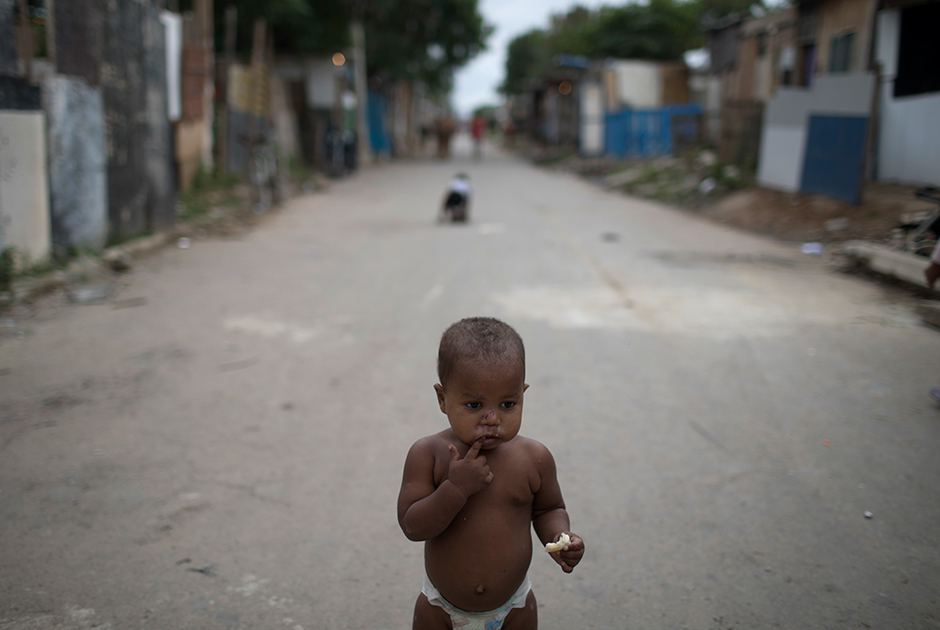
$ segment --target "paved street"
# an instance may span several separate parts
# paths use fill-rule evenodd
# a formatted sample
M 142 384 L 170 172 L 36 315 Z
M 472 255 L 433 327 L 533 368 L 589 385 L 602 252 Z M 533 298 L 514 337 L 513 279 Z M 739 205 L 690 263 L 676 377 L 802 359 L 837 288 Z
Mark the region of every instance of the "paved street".
M 405 453 L 417 438 L 447 426 L 433 393 L 437 342 L 446 325 L 468 315 L 493 315 L 514 325 L 526 341 L 528 389 L 522 432 L 545 443 L 555 455 L 574 530 L 586 540 L 586 558 L 569 576 L 537 549 L 531 572 L 543 629 L 940 628 L 940 409 L 926 394 L 940 379 L 940 333 L 922 327 L 903 300 L 860 278 L 832 273 L 815 257 L 657 205 L 604 191 L 571 176 L 534 168 L 489 147 L 483 162 L 472 162 L 465 142 L 452 162 L 405 161 L 373 167 L 318 194 L 297 198 L 242 237 L 196 240 L 189 249 L 169 248 L 138 262 L 118 295 L 104 304 L 70 305 L 49 298 L 32 318 L 4 316 L 0 330 L 0 629 L 405 629 L 423 576 L 421 545 L 407 541 L 396 523 L 395 505 Z M 470 174 L 476 191 L 469 225 L 438 225 L 433 219 L 446 181 L 460 169 Z

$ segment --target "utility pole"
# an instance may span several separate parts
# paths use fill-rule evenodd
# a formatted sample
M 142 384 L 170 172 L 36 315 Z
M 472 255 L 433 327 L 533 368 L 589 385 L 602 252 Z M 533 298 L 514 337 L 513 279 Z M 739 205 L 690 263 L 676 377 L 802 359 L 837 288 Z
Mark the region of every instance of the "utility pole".
M 360 13 L 352 23 L 351 28 L 354 50 L 355 87 L 357 99 L 357 127 L 358 164 L 364 166 L 369 164 L 372 158 L 370 148 L 371 143 L 368 116 L 368 105 L 367 72 L 365 40 L 365 35 Z

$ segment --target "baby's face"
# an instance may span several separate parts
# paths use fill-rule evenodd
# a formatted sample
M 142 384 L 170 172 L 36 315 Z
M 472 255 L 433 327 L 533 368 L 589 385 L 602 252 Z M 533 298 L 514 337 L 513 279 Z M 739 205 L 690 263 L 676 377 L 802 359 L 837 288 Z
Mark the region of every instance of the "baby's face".
M 483 437 L 482 449 L 491 449 L 514 438 L 521 428 L 523 395 L 528 386 L 524 381 L 522 364 L 509 366 L 477 361 L 460 363 L 445 386 L 435 385 L 441 410 L 447 415 L 453 431 L 462 442 L 470 445 Z

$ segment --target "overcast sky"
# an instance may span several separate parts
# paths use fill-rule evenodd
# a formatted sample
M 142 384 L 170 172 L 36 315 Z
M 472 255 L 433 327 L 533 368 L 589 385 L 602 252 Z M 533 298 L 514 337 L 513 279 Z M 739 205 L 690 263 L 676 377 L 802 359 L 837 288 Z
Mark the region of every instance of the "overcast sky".
M 500 100 L 497 89 L 503 79 L 506 51 L 509 41 L 534 27 L 547 28 L 551 14 L 566 11 L 576 4 L 594 8 L 607 4 L 623 4 L 622 0 L 479 0 L 479 6 L 485 20 L 496 28 L 487 43 L 487 49 L 456 74 L 452 103 L 460 115 L 467 115 L 477 106 L 488 104 L 498 104 Z

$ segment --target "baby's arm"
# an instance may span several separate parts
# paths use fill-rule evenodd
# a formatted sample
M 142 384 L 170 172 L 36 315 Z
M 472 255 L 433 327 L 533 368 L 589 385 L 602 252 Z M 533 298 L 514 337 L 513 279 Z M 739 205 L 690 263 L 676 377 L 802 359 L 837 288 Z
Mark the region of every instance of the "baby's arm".
M 493 476 L 486 464 L 486 458 L 478 454 L 483 441 L 474 442 L 464 458 L 459 458 L 456 447 L 449 445 L 450 456 L 448 478 L 435 487 L 434 483 L 435 445 L 436 436 L 420 440 L 412 446 L 406 459 L 401 490 L 398 502 L 398 515 L 401 528 L 409 540 L 420 541 L 432 539 L 444 532 L 466 503 L 467 499 L 492 481 Z
M 557 479 L 554 460 L 550 452 L 543 445 L 537 444 L 540 451 L 536 457 L 539 464 L 540 486 L 535 495 L 533 506 L 533 524 L 536 534 L 543 545 L 557 541 L 563 533 L 567 533 L 571 539 L 564 549 L 550 554 L 566 573 L 570 573 L 579 562 L 584 552 L 584 541 L 570 530 L 569 518 Z

